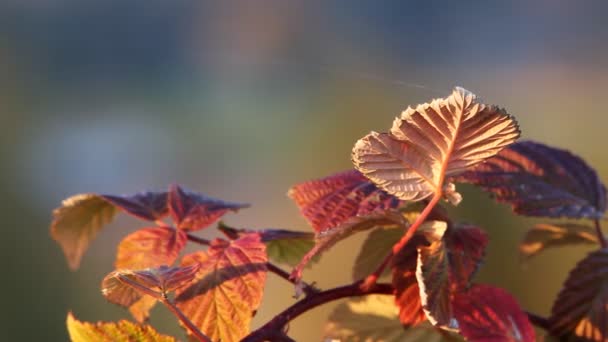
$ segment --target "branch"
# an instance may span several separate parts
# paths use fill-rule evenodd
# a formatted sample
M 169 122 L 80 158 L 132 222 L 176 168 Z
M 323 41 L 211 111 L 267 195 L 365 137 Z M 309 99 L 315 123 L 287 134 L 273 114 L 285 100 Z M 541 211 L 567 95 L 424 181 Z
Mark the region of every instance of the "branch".
M 203 245 L 208 246 L 211 244 L 211 241 L 207 240 L 208 239 L 201 238 L 197 236 L 187 233 L 187 239 L 192 242 Z
M 543 330 L 549 331 L 550 324 L 548 319 L 546 318 L 530 312 L 529 311 L 525 311 L 525 312 L 528 316 L 529 321 L 533 324 L 540 328 L 545 329 Z
M 608 247 L 608 243 L 604 234 L 603 233 L 599 219 L 596 219 L 594 220 L 596 232 L 601 245 L 603 249 L 604 248 Z
M 395 291 L 391 284 L 375 284 L 368 289 L 362 289 L 360 280 L 352 284 L 312 294 L 297 302 L 276 316 L 266 324 L 244 338 L 241 342 L 247 342 L 276 341 L 276 335 L 278 331 L 283 331 L 286 324 L 305 312 L 319 306 L 335 300 L 350 297 L 355 297 L 373 294 L 391 294 Z
M 309 284 L 302 281 L 298 282 L 290 278 L 290 274 L 279 267 L 270 262 L 266 262 L 266 266 L 269 272 L 271 272 L 280 277 L 293 284 L 293 285 L 300 286 L 305 295 L 307 296 L 320 292 L 314 286 Z

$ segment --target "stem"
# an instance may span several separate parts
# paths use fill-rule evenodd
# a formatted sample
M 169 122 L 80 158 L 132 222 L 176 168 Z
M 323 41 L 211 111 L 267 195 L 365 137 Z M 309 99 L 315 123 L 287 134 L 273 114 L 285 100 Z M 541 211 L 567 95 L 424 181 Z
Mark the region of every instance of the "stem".
M 438 203 L 442 196 L 442 191 L 438 190 L 434 195 L 427 205 L 414 222 L 410 226 L 405 234 L 398 243 L 393 246 L 393 250 L 392 254 L 395 254 L 405 246 L 413 236 L 419 226 L 425 221 L 427 217 L 432 211 L 436 204 Z
M 391 284 L 374 284 L 370 289 L 362 289 L 360 280 L 352 284 L 316 293 L 306 297 L 292 305 L 263 326 L 258 329 L 247 336 L 240 342 L 254 342 L 272 340 L 277 341 L 272 338 L 276 335 L 277 331 L 283 331 L 285 325 L 305 312 L 323 304 L 339 299 L 350 297 L 355 297 L 373 294 L 391 294 L 395 291 Z
M 212 242 L 208 240 L 203 238 L 198 237 L 189 233 L 187 233 L 187 238 L 188 240 L 202 245 L 209 246 L 211 243 Z
M 546 318 L 530 312 L 526 311 L 525 313 L 526 313 L 530 322 L 538 327 L 543 329 L 547 331 L 549 331 L 550 325 L 549 320 Z
M 596 219 L 594 220 L 596 232 L 601 245 L 603 249 L 604 248 L 608 247 L 608 243 L 604 234 L 601 228 L 601 225 L 599 219 Z
M 192 334 L 194 336 L 200 341 L 207 342 L 212 342 L 212 340 L 201 332 L 183 313 L 178 307 L 174 305 L 172 301 L 167 298 L 163 296 L 160 301 L 175 315 L 176 315 L 181 322 Z
M 392 260 L 394 255 L 392 251 L 385 257 L 385 258 L 375 271 L 364 279 L 363 283 L 361 284 L 362 288 L 368 288 L 372 286 L 376 283 L 377 279 L 381 276 L 385 269 Z
M 266 262 L 266 266 L 269 272 L 271 272 L 280 277 L 293 284 L 302 286 L 302 290 L 305 294 L 307 296 L 320 292 L 315 287 L 302 281 L 298 282 L 290 278 L 290 274 L 277 266 L 270 262 Z

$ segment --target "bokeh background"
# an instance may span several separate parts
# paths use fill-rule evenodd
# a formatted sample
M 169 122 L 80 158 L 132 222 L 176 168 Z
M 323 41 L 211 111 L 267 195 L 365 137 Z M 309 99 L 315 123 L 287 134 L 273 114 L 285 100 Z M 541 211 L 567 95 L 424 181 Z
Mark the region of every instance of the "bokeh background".
M 2 306 L 0 321 L 3 341 L 66 341 L 65 317 L 69 309 L 80 319 L 91 321 L 128 318 L 127 312 L 103 300 L 98 283 L 111 269 L 119 239 L 145 224 L 123 216 L 98 235 L 77 273 L 69 271 L 58 246 L 50 239 L 48 231 L 52 211 L 64 197 L 83 192 L 130 193 L 145 189 L 162 189 L 173 181 L 215 197 L 254 203 L 253 207 L 225 219 L 236 226 L 310 229 L 285 194 L 291 184 L 350 168 L 350 150 L 355 141 L 371 130 L 387 130 L 394 116 L 406 107 L 448 94 L 453 86 L 461 85 L 517 115 L 525 137 L 573 150 L 597 168 L 602 175 L 608 175 L 606 144 L 608 76 L 608 2 L 583 1 L 395 1 L 391 2 L 235 1 L 1 0 L 0 5 L 0 188 L 2 195 L 1 282 Z M 570 267 L 589 249 L 569 248 L 548 252 L 522 266 L 517 258 L 517 242 L 534 220 L 513 217 L 506 206 L 496 204 L 478 191 L 464 186 L 465 199 L 455 213 L 460 219 L 480 224 L 489 231 L 492 243 L 478 280 L 500 285 L 512 291 L 526 308 L 545 315 Z M 349 239 L 323 256 L 322 262 L 303 275 L 324 289 L 350 280 L 349 268 L 364 235 Z M 269 275 L 264 303 L 253 323 L 256 327 L 292 302 L 293 287 Z M 289 328 L 298 341 L 319 341 L 323 324 L 334 303 L 298 318 Z M 181 329 L 162 307 L 155 308 L 152 322 L 160 331 L 181 336 Z

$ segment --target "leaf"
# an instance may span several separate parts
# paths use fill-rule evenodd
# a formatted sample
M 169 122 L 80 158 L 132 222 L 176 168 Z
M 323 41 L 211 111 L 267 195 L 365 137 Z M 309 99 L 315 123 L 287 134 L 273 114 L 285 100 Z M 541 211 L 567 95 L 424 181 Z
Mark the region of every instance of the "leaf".
M 195 277 L 198 270 L 198 265 L 189 265 L 184 267 L 173 267 L 163 266 L 156 268 L 150 268 L 142 270 L 116 270 L 110 273 L 103 279 L 101 287 L 103 295 L 111 302 L 125 307 L 129 307 L 136 303 L 144 295 L 149 295 L 157 299 L 166 296 L 166 294 L 182 287 L 191 282 Z
M 118 247 L 117 258 L 115 264 L 116 269 L 139 269 L 173 264 L 182 249 L 184 248 L 187 241 L 187 235 L 183 230 L 166 227 L 153 227 L 141 229 L 129 235 L 122 240 Z
M 503 110 L 479 102 L 476 96 L 464 89 L 456 87 L 448 98 L 434 100 L 430 103 L 421 104 L 414 109 L 409 107 L 395 120 L 389 133 L 372 132 L 357 142 L 353 149 L 352 158 L 356 168 L 379 187 L 403 200 L 418 201 L 429 197 L 434 194 L 442 193 L 455 205 L 462 199 L 452 183 L 443 184 L 446 177 L 454 176 L 493 156 L 503 148 L 516 140 L 520 134 L 516 121 Z
M 314 245 L 314 234 L 307 232 L 296 231 L 280 229 L 264 229 L 260 230 L 244 229 L 239 229 L 228 226 L 221 221 L 218 225 L 219 230 L 232 239 L 234 239 L 246 234 L 257 233 L 261 236 L 261 240 L 266 246 L 266 252 L 270 261 L 295 267 L 306 253 L 311 250 Z M 319 257 L 315 257 L 312 261 L 315 262 L 319 260 Z
M 133 304 L 128 307 L 128 310 L 135 320 L 140 323 L 146 322 L 149 318 L 151 309 L 156 305 L 157 299 L 153 297 L 149 296 L 143 296 Z
M 453 298 L 453 308 L 454 314 L 460 328 L 460 332 L 469 342 L 536 342 L 534 329 L 517 302 L 509 293 L 502 289 L 487 285 L 474 285 L 466 292 L 460 293 Z
M 54 210 L 53 215 L 54 219 L 51 225 L 51 237 L 60 244 L 63 250 L 69 265 L 70 269 L 75 270 L 79 267 L 82 256 L 88 247 L 90 243 L 105 224 L 111 222 L 116 212 L 114 206 L 108 202 L 102 197 L 95 194 L 78 194 L 70 197 L 64 200 L 61 207 Z
M 140 325 L 124 320 L 117 322 L 98 322 L 94 324 L 86 322 L 82 322 L 75 319 L 72 313 L 68 313 L 67 320 L 67 326 L 70 338 L 72 342 L 96 342 L 100 341 L 125 342 L 176 342 L 175 338 L 165 335 L 159 334 L 155 329 L 148 325 Z
M 520 253 L 523 258 L 528 259 L 538 254 L 543 250 L 547 248 L 570 245 L 585 244 L 598 244 L 598 240 L 594 228 L 585 225 L 574 223 L 565 223 L 561 224 L 537 224 L 527 232 L 523 240 L 519 246 Z
M 479 186 L 486 191 L 491 192 L 498 202 L 511 204 L 514 212 L 518 214 L 530 216 L 583 218 L 601 218 L 606 208 L 606 189 L 598 177 L 597 173 L 580 158 L 567 151 L 551 147 L 532 141 L 524 141 L 515 144 L 504 150 L 493 158 L 456 178 L 456 181 L 471 183 Z
M 144 220 L 153 221 L 159 220 L 168 215 L 167 198 L 167 194 L 166 190 L 161 192 L 142 192 L 131 195 L 99 195 L 114 205 L 127 213 Z
M 391 268 L 392 274 L 392 283 L 395 288 L 395 302 L 399 309 L 399 318 L 402 324 L 406 326 L 416 325 L 422 322 L 426 319 L 422 306 L 420 298 L 420 290 L 416 278 L 417 252 L 417 248 L 428 245 L 433 242 L 440 240 L 445 231 L 446 225 L 443 221 L 443 228 L 436 224 L 431 226 L 437 228 L 435 233 L 424 233 L 423 229 L 419 230 L 407 244 L 397 252 L 393 258 L 393 263 Z M 420 225 L 422 229 L 427 223 Z
M 267 259 L 264 246 L 258 234 L 248 234 L 236 240 L 228 241 L 217 239 L 212 242 L 210 248 L 205 252 L 197 252 L 183 257 L 182 265 L 200 265 L 200 270 L 194 283 L 188 287 L 179 291 L 176 299 L 178 308 L 204 333 L 215 341 L 221 340 L 223 342 L 239 341 L 248 333 L 253 313 L 257 310 L 261 302 L 266 276 L 266 265 Z
M 201 194 L 185 190 L 175 184 L 170 187 L 168 198 L 169 206 L 169 211 L 178 228 L 191 231 L 202 229 L 213 223 L 229 211 L 235 212 L 241 209 L 249 207 L 249 204 L 226 202 L 218 199 L 214 199 Z
M 291 274 L 291 278 L 297 281 L 301 279 L 303 269 L 311 260 L 330 248 L 338 242 L 358 232 L 378 227 L 399 225 L 404 228 L 408 226 L 406 219 L 399 212 L 387 212 L 372 215 L 365 217 L 354 217 L 346 221 L 340 226 L 320 232 L 315 235 L 315 244 L 313 248 L 306 253 L 299 263 L 294 269 Z
M 467 289 L 472 278 L 483 258 L 488 239 L 486 234 L 477 227 L 468 225 L 458 224 L 448 229 L 442 240 L 435 241 L 429 246 L 418 247 L 418 257 L 416 269 L 416 277 L 420 293 L 420 299 L 425 315 L 431 323 L 445 329 L 457 331 L 458 327 L 452 309 L 452 298 L 454 293 Z
M 403 202 L 381 190 L 356 170 L 350 170 L 332 175 L 327 177 L 298 184 L 291 188 L 287 195 L 295 201 L 301 212 L 317 233 L 339 226 L 343 224 L 354 217 L 367 216 L 390 209 L 398 208 Z
M 359 280 L 364 278 L 373 273 L 380 264 L 391 252 L 391 247 L 400 240 L 404 233 L 403 228 L 393 227 L 380 227 L 373 230 L 368 236 L 364 242 L 356 259 L 354 264 L 352 276 L 353 280 Z M 386 269 L 384 275 L 391 271 Z
M 402 326 L 398 319 L 397 310 L 393 302 L 393 296 L 381 295 L 369 295 L 360 300 L 352 299 L 342 303 L 333 310 L 324 329 L 324 336 L 325 340 L 380 342 L 415 341 L 426 342 L 463 341 L 458 336 L 439 331 L 430 325 L 424 324 L 406 329 Z
M 603 342 L 608 341 L 608 248 L 604 248 L 590 253 L 586 258 L 579 262 L 569 275 L 553 306 L 550 321 L 550 330 L 553 335 L 569 340 Z

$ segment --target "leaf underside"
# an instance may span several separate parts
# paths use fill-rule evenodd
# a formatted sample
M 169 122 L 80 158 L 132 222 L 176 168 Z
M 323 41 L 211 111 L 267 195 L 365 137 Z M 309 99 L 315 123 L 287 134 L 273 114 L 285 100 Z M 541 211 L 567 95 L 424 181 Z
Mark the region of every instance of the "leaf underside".
M 528 230 L 519 247 L 520 254 L 523 259 L 529 259 L 544 250 L 548 248 L 573 245 L 589 245 L 598 244 L 598 239 L 594 228 L 583 224 L 573 223 L 564 223 L 560 224 L 538 224 Z
M 592 252 L 577 264 L 568 277 L 553 306 L 550 321 L 550 330 L 552 334 L 569 341 L 583 341 L 604 342 L 608 340 L 608 248 Z
M 176 342 L 175 338 L 168 336 L 159 334 L 155 329 L 148 325 L 143 325 L 137 324 L 124 320 L 117 322 L 103 322 L 91 323 L 78 321 L 70 312 L 67 317 L 67 326 L 70 338 L 72 342 L 124 341 L 133 342 Z
M 248 333 L 253 313 L 260 305 L 267 273 L 266 268 L 267 257 L 265 251 L 265 245 L 261 242 L 259 234 L 248 234 L 232 241 L 214 240 L 208 250 L 204 252 L 198 252 L 185 256 L 182 261 L 183 265 L 199 265 L 200 269 L 195 282 L 186 288 L 178 290 L 176 300 L 178 308 L 206 335 L 215 341 L 230 342 L 239 341 Z
M 487 285 L 474 285 L 466 292 L 460 292 L 453 298 L 453 306 L 454 314 L 462 335 L 469 341 L 474 342 L 536 342 L 534 329 L 517 302 L 509 293 L 502 289 Z
M 159 220 L 168 215 L 167 198 L 167 191 L 157 192 L 148 191 L 134 194 L 135 195 L 100 195 L 109 202 L 129 214 L 144 220 L 153 221 Z
M 357 169 L 381 188 L 403 200 L 418 201 L 443 191 L 445 195 L 454 205 L 460 201 L 461 196 L 455 192 L 453 184 L 443 184 L 444 177 L 454 176 L 498 153 L 501 149 L 515 141 L 520 134 L 516 121 L 503 110 L 479 102 L 475 95 L 461 88 L 455 88 L 451 95 L 443 99 L 436 99 L 429 103 L 418 105 L 415 109 L 410 107 L 394 120 L 393 125 L 389 133 L 372 132 L 357 142 L 353 148 L 352 159 Z
M 497 201 L 511 204 L 515 213 L 530 216 L 583 218 L 601 218 L 606 208 L 606 189 L 598 177 L 597 173 L 580 158 L 567 151 L 551 147 L 532 141 L 523 141 L 514 144 L 505 149 L 493 158 L 454 179 L 458 182 L 472 183 L 491 193 Z

